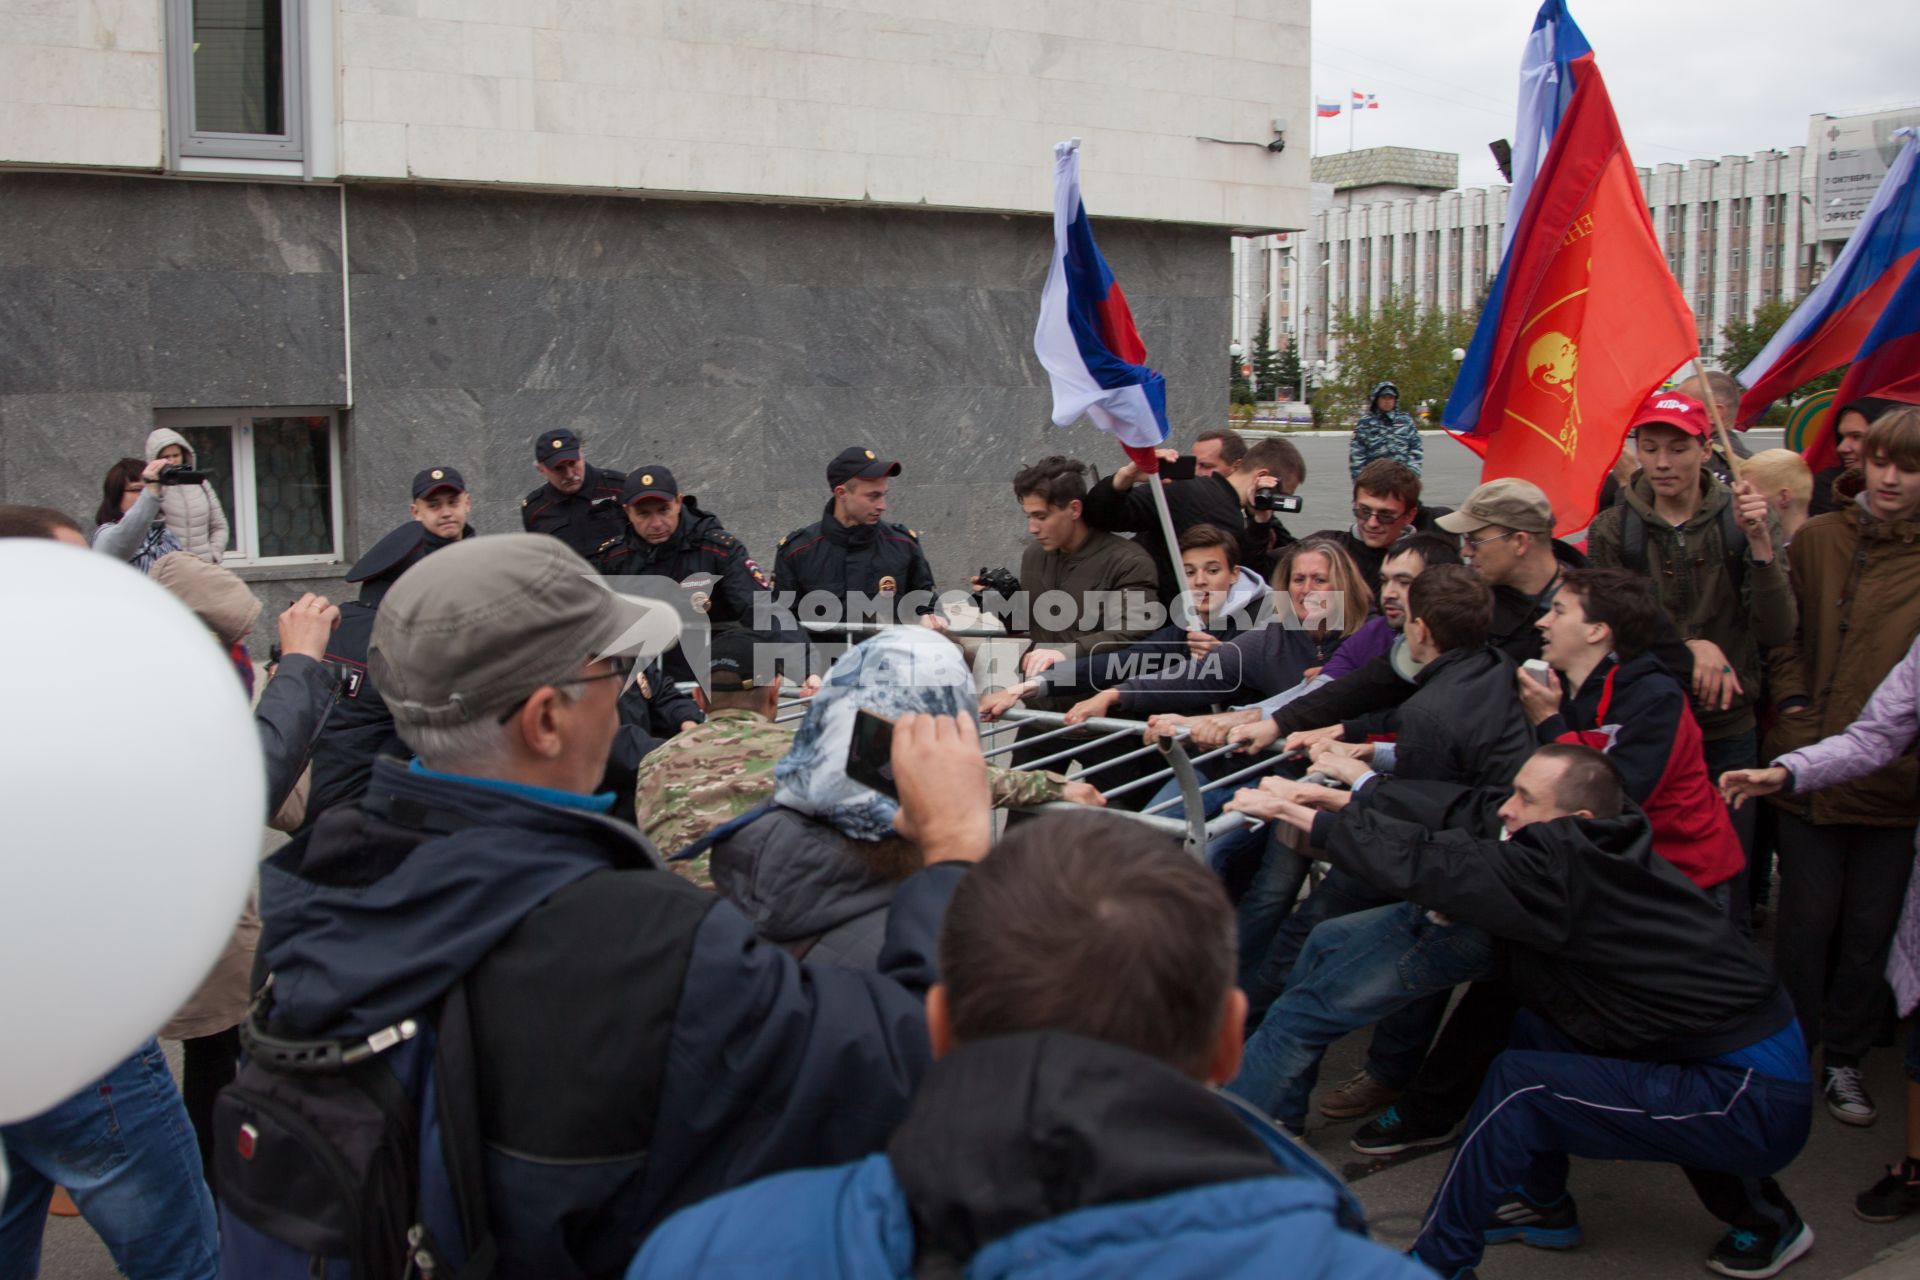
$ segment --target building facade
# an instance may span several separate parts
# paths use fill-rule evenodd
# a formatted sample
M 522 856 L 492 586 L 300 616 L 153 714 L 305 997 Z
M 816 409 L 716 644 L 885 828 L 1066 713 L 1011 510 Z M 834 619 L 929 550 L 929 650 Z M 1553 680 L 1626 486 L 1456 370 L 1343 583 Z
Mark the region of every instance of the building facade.
M 1404 148 L 1377 148 L 1314 158 L 1311 229 L 1303 233 L 1238 237 L 1234 243 L 1236 293 L 1234 339 L 1250 347 L 1264 311 L 1270 316 L 1276 346 L 1292 340 L 1307 363 L 1338 360 L 1337 342 L 1328 336 L 1329 317 L 1342 311 L 1369 312 L 1390 292 L 1450 312 L 1474 307 L 1492 282 L 1503 253 L 1508 187 L 1457 190 L 1457 156 Z M 1640 169 L 1640 179 L 1657 239 L 1696 317 L 1703 353 L 1713 358 L 1729 321 L 1750 319 L 1762 302 L 1799 299 L 1837 256 L 1897 149 L 1893 130 L 1920 124 L 1920 110 L 1908 109 L 1849 116 L 1813 116 L 1806 146 Z
M 1006 482 L 1022 461 L 1056 449 L 1106 461 L 1091 427 L 1060 436 L 1030 338 L 1051 245 L 1051 143 L 1082 137 L 1086 200 L 1171 396 L 1177 429 L 1214 425 L 1226 409 L 1217 358 L 1230 339 L 1232 233 L 1307 225 L 1307 150 L 1264 146 L 1308 114 L 1308 0 L 1147 0 L 1122 6 L 943 6 L 924 1 L 799 4 L 766 0 L 152 0 L 41 0 L 0 29 L 0 502 L 41 502 L 90 517 L 105 469 L 162 424 L 186 432 L 214 470 L 236 532 L 229 560 L 273 597 L 313 588 L 340 595 L 343 567 L 406 514 L 408 478 L 425 465 L 455 465 L 469 479 L 482 532 L 518 529 L 520 496 L 536 485 L 531 439 L 554 426 L 579 431 L 594 463 L 666 463 L 767 562 L 776 537 L 819 516 L 827 457 L 860 442 L 904 460 L 893 515 L 921 532 L 943 586 L 1007 555 L 1022 533 Z

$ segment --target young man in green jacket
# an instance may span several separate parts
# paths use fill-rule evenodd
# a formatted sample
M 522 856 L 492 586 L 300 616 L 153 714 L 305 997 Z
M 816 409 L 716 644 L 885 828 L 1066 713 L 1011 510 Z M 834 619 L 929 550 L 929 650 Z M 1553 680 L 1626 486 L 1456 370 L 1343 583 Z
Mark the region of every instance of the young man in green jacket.
M 1622 567 L 1649 577 L 1660 603 L 1693 653 L 1692 696 L 1710 777 L 1757 762 L 1756 706 L 1761 695 L 1764 650 L 1791 642 L 1797 630 L 1797 608 L 1785 568 L 1785 538 L 1770 514 L 1766 497 L 1745 481 L 1730 489 L 1706 470 L 1713 429 L 1704 404 L 1675 390 L 1651 394 L 1631 425 L 1641 466 L 1616 505 L 1599 513 L 1589 530 L 1587 554 L 1594 568 Z M 1754 840 L 1751 810 L 1734 813 L 1735 827 L 1750 857 Z M 1736 891 L 1730 906 L 1740 920 L 1747 919 L 1747 894 Z

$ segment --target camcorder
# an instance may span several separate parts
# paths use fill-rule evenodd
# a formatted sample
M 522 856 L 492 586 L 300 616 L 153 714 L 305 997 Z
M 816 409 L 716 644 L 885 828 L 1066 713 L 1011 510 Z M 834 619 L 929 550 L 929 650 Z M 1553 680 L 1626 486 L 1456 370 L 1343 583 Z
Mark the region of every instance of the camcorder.
M 156 476 L 156 482 L 163 485 L 182 485 L 206 483 L 212 481 L 213 472 L 191 468 L 180 464 L 170 464 L 159 471 Z
M 1303 499 L 1297 495 L 1281 493 L 1277 488 L 1261 488 L 1255 490 L 1252 500 L 1253 509 L 1285 513 L 1299 513 L 1303 508 Z
M 975 596 L 976 600 L 988 593 L 996 593 L 1006 599 L 1012 599 L 1020 590 L 1020 584 L 1016 576 L 1006 568 L 990 569 L 983 566 L 977 576 L 982 586 L 982 591 Z

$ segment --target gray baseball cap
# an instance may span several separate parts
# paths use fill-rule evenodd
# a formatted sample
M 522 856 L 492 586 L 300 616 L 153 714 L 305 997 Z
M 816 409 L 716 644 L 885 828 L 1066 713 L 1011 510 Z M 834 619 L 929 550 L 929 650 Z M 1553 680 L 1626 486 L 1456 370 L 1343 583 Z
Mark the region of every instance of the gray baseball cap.
M 420 561 L 397 581 L 380 604 L 369 648 L 369 669 L 398 725 L 449 729 L 507 711 L 542 687 L 577 676 L 585 662 L 605 656 L 631 655 L 643 662 L 677 643 L 680 628 L 672 605 L 614 592 L 566 543 L 544 534 L 505 534 L 464 540 Z
M 1538 535 L 1550 535 L 1554 526 L 1554 514 L 1549 499 L 1539 487 L 1522 479 L 1509 477 L 1494 480 L 1476 487 L 1457 511 L 1441 517 L 1435 522 L 1441 529 L 1454 534 L 1468 534 L 1490 525 Z

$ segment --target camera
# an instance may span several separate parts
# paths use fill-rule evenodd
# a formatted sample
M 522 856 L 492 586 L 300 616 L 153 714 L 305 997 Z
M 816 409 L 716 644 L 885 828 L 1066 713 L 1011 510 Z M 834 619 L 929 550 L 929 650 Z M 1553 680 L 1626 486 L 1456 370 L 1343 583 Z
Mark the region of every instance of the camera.
M 178 464 L 169 464 L 157 473 L 156 482 L 163 485 L 178 485 L 197 484 L 209 482 L 212 478 L 212 472 L 194 469 Z
M 1262 488 L 1255 491 L 1252 501 L 1253 509 L 1286 513 L 1299 513 L 1303 508 L 1303 501 L 1298 495 L 1281 493 L 1277 488 Z
M 1020 591 L 1020 585 L 1016 576 L 1006 568 L 992 569 L 983 566 L 977 576 L 982 586 L 981 596 L 987 593 L 996 593 L 1005 598 L 1010 599 Z

